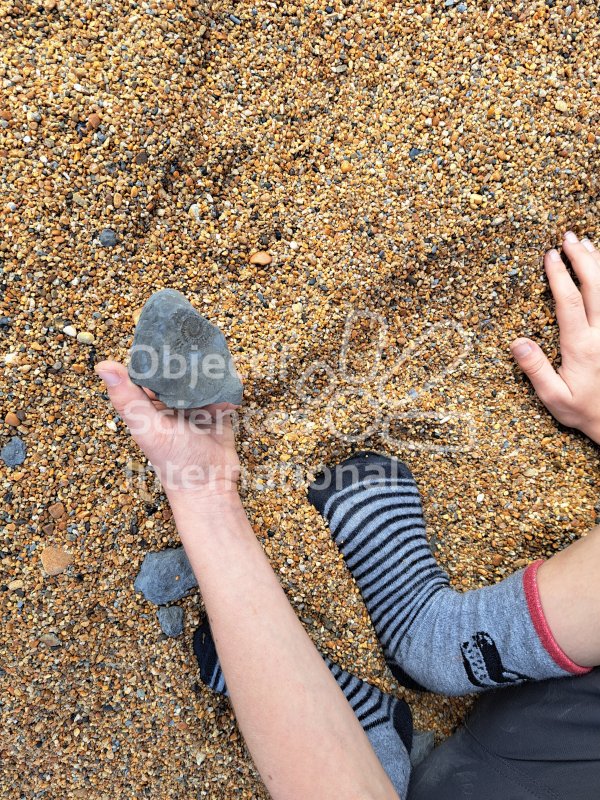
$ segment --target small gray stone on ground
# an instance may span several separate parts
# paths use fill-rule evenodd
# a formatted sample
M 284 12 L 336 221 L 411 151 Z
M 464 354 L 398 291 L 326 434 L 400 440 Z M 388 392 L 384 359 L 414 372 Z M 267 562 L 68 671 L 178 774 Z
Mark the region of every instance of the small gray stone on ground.
M 99 238 L 100 244 L 104 247 L 114 247 L 118 243 L 118 239 L 115 231 L 109 228 L 105 228 L 100 232 Z
M 162 630 L 165 635 L 175 638 L 183 633 L 184 625 L 184 610 L 179 606 L 170 606 L 168 607 L 160 607 L 157 611 L 158 619 Z
M 148 553 L 145 557 L 134 585 L 135 590 L 142 592 L 147 600 L 158 605 L 164 605 L 181 599 L 192 589 L 196 586 L 197 582 L 183 548 L 183 547 L 166 549 L 158 552 Z
M 27 453 L 25 444 L 18 436 L 13 436 L 0 452 L 0 457 L 8 467 L 12 467 L 19 466 L 25 461 Z
M 412 746 L 410 754 L 410 761 L 413 769 L 427 757 L 433 749 L 435 744 L 435 739 L 433 731 L 420 731 L 414 730 L 413 735 Z
M 199 408 L 214 403 L 230 403 L 237 406 L 241 403 L 243 388 L 238 376 L 222 332 L 198 313 L 182 294 L 175 290 L 166 289 L 153 294 L 145 305 L 138 321 L 130 354 L 129 375 L 132 381 L 153 391 L 161 401 L 170 408 L 179 409 Z

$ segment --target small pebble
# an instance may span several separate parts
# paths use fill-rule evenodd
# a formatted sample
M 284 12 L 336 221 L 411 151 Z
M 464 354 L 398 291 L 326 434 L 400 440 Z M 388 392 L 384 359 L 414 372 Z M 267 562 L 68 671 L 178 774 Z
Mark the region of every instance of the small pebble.
M 73 338 L 77 336 L 77 331 L 75 327 L 70 325 L 65 327 L 64 327 L 62 332 L 66 335 Z
M 47 647 L 52 648 L 60 647 L 62 643 L 58 637 L 53 633 L 45 633 L 40 636 L 39 642 Z
M 94 112 L 88 116 L 87 123 L 88 127 L 92 130 L 96 130 L 100 126 L 101 122 L 101 118 L 98 114 Z
M 24 463 L 27 455 L 27 451 L 25 443 L 18 436 L 13 436 L 5 446 L 0 451 L 0 458 L 7 466 L 12 467 L 19 466 Z
M 188 214 L 192 219 L 199 222 L 201 218 L 200 207 L 198 204 L 195 203 L 190 206 L 188 210 Z
M 92 333 L 83 331 L 77 334 L 77 341 L 82 344 L 91 345 L 95 343 L 95 339 Z
M 99 237 L 99 241 L 102 246 L 107 248 L 111 248 L 117 245 L 118 241 L 115 231 L 110 228 L 106 228 L 101 231 Z
M 184 610 L 179 606 L 170 606 L 168 607 L 160 607 L 157 611 L 157 616 L 162 630 L 165 635 L 174 638 L 182 634 L 184 629 Z
M 144 559 L 134 585 L 135 590 L 143 593 L 147 600 L 157 605 L 161 605 L 181 599 L 193 588 L 198 584 L 182 546 L 178 548 L 169 548 L 158 552 L 148 553 Z
M 57 502 L 48 507 L 48 511 L 51 516 L 56 520 L 60 519 L 65 516 L 66 512 L 64 504 L 61 502 Z
M 43 549 L 41 555 L 41 559 L 44 570 L 49 576 L 54 576 L 60 574 L 66 570 L 69 565 L 73 563 L 73 556 L 61 547 L 57 546 L 50 546 Z
M 560 99 L 555 102 L 555 106 L 556 110 L 561 111 L 559 112 L 566 113 L 568 110 L 568 105 L 564 100 Z
M 272 257 L 269 252 L 263 251 L 259 251 L 254 253 L 250 256 L 249 263 L 256 265 L 266 266 L 272 262 Z
M 21 421 L 15 413 L 11 411 L 6 414 L 5 419 L 6 424 L 12 427 L 18 427 L 21 423 Z

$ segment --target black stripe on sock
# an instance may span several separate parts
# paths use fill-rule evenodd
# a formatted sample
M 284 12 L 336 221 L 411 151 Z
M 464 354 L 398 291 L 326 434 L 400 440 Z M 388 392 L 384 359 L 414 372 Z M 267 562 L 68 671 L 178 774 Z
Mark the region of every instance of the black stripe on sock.
M 370 483 L 358 482 L 355 486 L 354 494 L 357 495 L 376 489 L 380 490 L 379 497 L 389 492 L 394 496 L 399 489 L 411 488 L 411 494 L 415 494 L 419 496 L 418 488 L 414 480 L 407 479 L 400 481 L 386 480 L 379 483 Z M 329 522 L 332 519 L 339 506 L 353 496 L 353 492 L 343 490 L 335 493 L 330 506 L 324 515 Z
M 363 711 L 359 716 L 357 713 L 358 720 L 361 722 L 365 720 L 366 718 L 379 711 L 383 704 L 385 697 L 383 693 L 378 692 L 379 697 L 377 699 L 375 703 L 368 708 Z
M 348 550 L 348 546 L 352 543 L 358 534 L 377 517 L 383 514 L 389 514 L 401 509 L 406 519 L 405 509 L 413 509 L 418 512 L 410 516 L 417 516 L 423 518 L 422 507 L 418 497 L 411 494 L 410 496 L 417 502 L 409 503 L 389 503 L 381 508 L 382 499 L 381 495 L 376 495 L 365 498 L 361 501 L 354 504 L 335 527 L 331 526 L 332 536 L 336 542 L 346 533 L 346 527 L 350 529 L 340 546 L 346 548 L 346 552 L 351 558 L 353 551 Z M 352 523 L 352 518 L 375 503 L 379 505 L 359 522 Z M 386 528 L 385 522 L 380 528 Z M 393 499 L 398 495 L 392 495 Z M 399 515 L 399 519 L 404 517 Z
M 358 566 L 347 564 L 358 582 L 362 577 L 374 572 L 379 576 L 382 571 L 380 568 L 390 563 L 392 554 L 396 556 L 394 564 L 403 562 L 407 554 L 415 551 L 407 551 L 407 547 L 413 543 L 417 543 L 417 549 L 424 545 L 427 549 L 431 558 L 433 558 L 426 539 L 424 525 L 419 532 L 403 537 L 402 534 L 413 530 L 416 526 L 410 525 L 395 529 L 387 536 L 383 543 L 377 547 L 377 553 L 380 553 L 383 549 L 383 553 L 370 563 L 363 557 Z M 401 539 L 395 549 L 388 550 L 387 546 L 393 543 L 393 539 Z M 367 569 L 361 573 L 359 567 L 363 565 L 363 562 L 366 563 Z M 362 587 L 370 588 L 370 583 L 365 583 Z
M 358 693 L 360 691 L 362 682 L 360 680 L 356 679 L 357 681 L 357 685 L 346 695 L 346 699 L 351 705 L 352 703 L 351 702 Z
M 423 517 L 420 508 L 415 512 L 416 506 L 404 506 L 402 513 L 384 517 L 381 523 L 369 531 L 369 526 L 373 524 L 378 517 L 386 512 L 380 512 L 372 515 L 367 519 L 359 523 L 352 540 L 346 539 L 340 546 L 346 560 L 350 564 L 356 556 L 360 556 L 361 550 L 381 533 L 391 529 L 390 533 L 385 541 L 389 543 L 393 537 L 397 535 L 397 529 L 396 524 L 408 520 L 414 520 L 411 524 L 404 526 L 404 530 L 408 530 L 419 525 L 423 527 L 423 535 L 425 530 Z M 355 539 L 358 533 L 362 534 L 362 539 L 350 550 L 346 545 Z M 362 555 L 357 565 L 353 565 L 353 569 L 360 565 L 364 559 L 365 555 Z
M 347 673 L 344 678 L 338 683 L 340 689 L 344 692 L 351 682 L 353 678 L 353 676 Z M 336 676 L 336 680 L 340 677 Z M 340 671 L 340 674 L 344 671 Z
M 353 710 L 357 716 L 360 709 L 367 703 L 371 700 L 374 693 L 379 692 L 375 688 L 368 684 L 362 682 L 362 687 L 364 690 L 364 694 L 361 699 L 352 705 Z
M 401 629 L 402 630 L 408 618 L 411 624 L 431 598 L 440 591 L 449 588 L 445 585 L 440 586 L 436 586 L 432 587 L 431 591 L 427 592 L 417 607 L 408 612 L 408 614 L 403 617 L 394 628 L 391 633 L 386 634 L 386 639 L 389 646 L 391 646 L 395 637 Z M 409 628 L 408 624 L 405 630 Z M 380 638 L 384 638 L 381 635 Z
M 354 500 L 351 506 L 341 519 L 335 526 L 335 532 L 330 522 L 333 538 L 337 539 L 347 526 L 354 529 L 346 541 L 351 542 L 358 531 L 374 517 L 386 511 L 389 513 L 397 508 L 416 507 L 422 513 L 422 509 L 419 495 L 412 492 L 404 492 L 388 495 L 374 494 L 370 494 L 363 498 Z M 359 511 L 362 511 L 375 503 L 379 505 L 387 498 L 391 501 L 386 504 L 384 508 L 377 508 L 361 522 L 356 525 L 348 524 Z M 410 497 L 416 502 L 410 503 L 395 503 L 394 500 L 400 497 Z
M 425 541 L 421 541 L 414 547 L 407 551 L 402 553 L 390 569 L 379 569 L 373 579 L 365 583 L 359 583 L 365 603 L 375 598 L 392 585 L 392 583 L 397 583 L 409 575 L 413 566 L 421 560 L 428 558 L 432 560 L 432 568 L 439 572 L 439 568 L 433 558 L 428 545 Z M 420 557 L 409 561 L 411 557 L 416 555 Z M 413 540 L 418 537 L 411 537 Z M 358 575 L 355 580 L 359 580 Z M 372 588 L 371 592 L 367 591 Z
M 390 592 L 377 603 L 377 610 L 373 604 L 369 604 L 369 612 L 374 626 L 381 622 L 386 615 L 396 607 L 398 614 L 402 613 L 413 604 L 413 601 L 418 602 L 421 587 L 439 577 L 427 558 L 416 559 L 412 564 L 413 567 L 425 561 L 425 565 L 416 570 L 411 570 L 410 578 L 402 587 L 402 591 L 396 595 L 396 589 Z M 382 610 L 382 604 L 387 602 L 389 604 Z

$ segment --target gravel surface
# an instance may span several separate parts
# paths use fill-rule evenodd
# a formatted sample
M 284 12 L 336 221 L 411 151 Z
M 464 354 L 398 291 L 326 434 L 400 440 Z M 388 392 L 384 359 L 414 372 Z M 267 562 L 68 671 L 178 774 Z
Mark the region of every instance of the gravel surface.
M 0 118 L 0 354 L 2 362 L 0 448 L 17 437 L 25 443 L 24 463 L 1 464 L 0 605 L 0 797 L 9 799 L 266 798 L 226 702 L 199 685 L 190 637 L 204 610 L 197 590 L 183 600 L 186 634 L 175 640 L 161 633 L 154 606 L 132 587 L 146 552 L 179 545 L 169 508 L 93 373 L 96 360 L 126 357 L 139 309 L 154 290 L 175 287 L 224 332 L 246 386 L 238 448 L 250 477 L 244 484 L 245 506 L 286 591 L 316 644 L 343 667 L 410 700 L 418 726 L 447 736 L 462 719 L 469 702 L 401 691 L 386 669 L 362 603 L 323 522 L 305 499 L 306 474 L 363 446 L 393 451 L 409 462 L 422 489 L 432 544 L 457 588 L 474 588 L 500 579 L 516 568 L 565 546 L 594 523 L 599 461 L 590 443 L 551 421 L 511 362 L 507 344 L 517 334 L 532 335 L 556 358 L 558 335 L 539 256 L 569 228 L 599 240 L 599 21 L 596 1 L 552 2 L 321 3 L 85 2 L 81 0 L 5 0 L 0 7 L 2 42 Z

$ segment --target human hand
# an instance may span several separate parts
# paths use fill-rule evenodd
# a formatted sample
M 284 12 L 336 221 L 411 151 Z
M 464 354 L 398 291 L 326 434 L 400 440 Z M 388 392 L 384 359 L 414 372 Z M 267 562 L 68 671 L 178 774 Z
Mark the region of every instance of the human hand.
M 111 401 L 133 437 L 153 466 L 170 500 L 187 495 L 199 500 L 218 497 L 237 496 L 237 482 L 240 471 L 239 460 L 236 452 L 231 416 L 236 407 L 226 404 L 215 404 L 186 412 L 169 409 L 155 399 L 153 394 L 132 383 L 124 366 L 114 361 L 103 361 L 96 365 L 95 370 L 105 383 Z
M 559 253 L 554 249 L 546 253 L 544 263 L 550 286 L 556 305 L 556 315 L 560 332 L 561 365 L 556 372 L 539 346 L 528 338 L 518 338 L 510 344 L 513 355 L 521 368 L 528 376 L 539 398 L 558 421 L 567 426 L 579 429 L 596 442 L 600 443 L 600 315 L 600 253 L 588 239 L 579 240 L 574 233 L 568 232 L 564 238 L 563 249 L 570 261 L 579 281 L 580 289 L 573 281 Z

